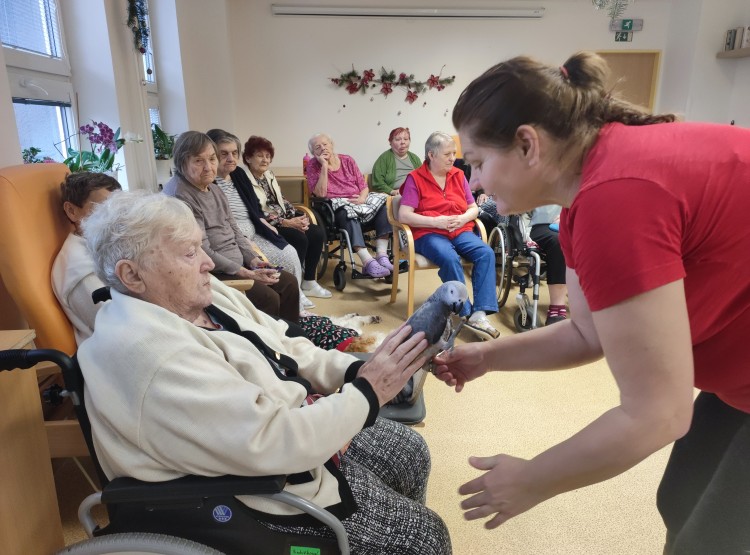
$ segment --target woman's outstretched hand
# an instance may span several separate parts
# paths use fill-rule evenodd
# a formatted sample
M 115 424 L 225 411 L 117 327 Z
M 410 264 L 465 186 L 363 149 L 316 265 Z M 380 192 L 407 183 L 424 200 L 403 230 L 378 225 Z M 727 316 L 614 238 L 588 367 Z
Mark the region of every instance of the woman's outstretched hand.
M 539 484 L 529 479 L 527 469 L 531 463 L 527 460 L 502 454 L 489 457 L 470 457 L 469 462 L 474 468 L 487 471 L 481 476 L 459 487 L 459 495 L 473 495 L 461 502 L 461 508 L 465 510 L 464 517 L 468 520 L 473 520 L 491 517 L 485 524 L 486 528 L 493 529 L 553 496 L 541 490 Z
M 434 362 L 435 367 L 434 372 L 435 376 L 450 386 L 455 388 L 456 392 L 460 392 L 468 381 L 478 378 L 485 374 L 488 370 L 483 351 L 479 344 L 468 343 L 456 346 L 454 350 L 442 353 L 435 357 Z

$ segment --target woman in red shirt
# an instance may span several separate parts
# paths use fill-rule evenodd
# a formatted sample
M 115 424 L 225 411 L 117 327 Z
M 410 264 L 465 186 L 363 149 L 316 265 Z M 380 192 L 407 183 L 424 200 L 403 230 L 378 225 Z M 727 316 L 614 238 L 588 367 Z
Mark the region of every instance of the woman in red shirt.
M 545 204 L 561 204 L 560 240 L 566 260 L 571 318 L 556 325 L 486 343 L 462 345 L 439 359 L 438 376 L 457 390 L 490 370 L 553 370 L 573 367 L 605 356 L 620 390 L 620 404 L 569 439 L 529 460 L 503 455 L 471 459 L 472 465 L 488 472 L 461 487 L 462 494 L 474 494 L 463 502 L 469 519 L 492 517 L 486 525 L 492 528 L 556 495 L 616 476 L 676 440 L 656 501 L 667 528 L 666 554 L 741 553 L 750 548 L 750 370 L 744 350 L 750 319 L 750 260 L 746 253 L 750 238 L 750 130 L 710 124 L 677 123 L 672 115 L 651 115 L 612 96 L 606 86 L 607 64 L 595 54 L 582 52 L 555 69 L 521 56 L 496 65 L 469 85 L 454 108 L 453 121 L 460 134 L 464 157 L 479 174 L 486 191 L 494 194 L 500 214 L 520 213 Z M 693 403 L 693 386 L 702 390 Z

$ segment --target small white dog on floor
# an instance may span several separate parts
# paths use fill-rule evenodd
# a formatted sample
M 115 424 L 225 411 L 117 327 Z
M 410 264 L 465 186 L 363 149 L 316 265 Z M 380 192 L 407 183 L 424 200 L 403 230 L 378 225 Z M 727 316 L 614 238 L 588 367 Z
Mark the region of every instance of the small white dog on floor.
M 381 320 L 380 316 L 374 315 L 361 315 L 357 313 L 349 313 L 342 316 L 329 317 L 335 325 L 352 329 L 361 334 L 353 340 L 346 349 L 347 352 L 373 352 L 388 334 L 381 332 L 366 332 L 362 331 L 367 324 L 378 324 Z

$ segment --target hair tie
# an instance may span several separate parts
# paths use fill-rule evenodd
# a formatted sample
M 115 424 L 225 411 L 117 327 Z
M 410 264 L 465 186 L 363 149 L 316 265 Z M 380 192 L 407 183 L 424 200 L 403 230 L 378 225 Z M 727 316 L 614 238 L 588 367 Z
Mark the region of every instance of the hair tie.
M 567 68 L 563 65 L 559 67 L 561 73 L 564 79 L 565 80 L 569 80 L 569 74 Z

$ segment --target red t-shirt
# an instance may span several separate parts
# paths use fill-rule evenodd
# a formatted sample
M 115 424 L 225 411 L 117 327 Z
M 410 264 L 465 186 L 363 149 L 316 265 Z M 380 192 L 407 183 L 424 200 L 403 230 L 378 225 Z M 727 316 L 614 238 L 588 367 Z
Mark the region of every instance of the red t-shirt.
M 562 211 L 559 237 L 567 265 L 575 270 L 591 311 L 597 311 L 684 277 L 694 356 L 696 388 L 716 393 L 724 402 L 750 413 L 750 361 L 743 348 L 750 329 L 750 129 L 697 123 L 676 123 L 629 127 L 619 123 L 606 125 L 584 162 L 580 188 L 570 208 Z

